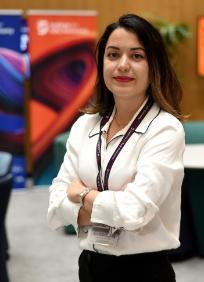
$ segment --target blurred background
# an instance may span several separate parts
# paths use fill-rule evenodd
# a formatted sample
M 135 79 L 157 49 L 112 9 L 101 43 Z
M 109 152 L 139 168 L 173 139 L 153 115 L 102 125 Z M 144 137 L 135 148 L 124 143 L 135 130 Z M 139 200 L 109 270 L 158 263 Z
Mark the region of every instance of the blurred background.
M 0 282 L 47 281 L 77 281 L 77 260 L 78 250 L 73 226 L 68 226 L 54 234 L 47 229 L 45 220 L 48 201 L 48 188 L 60 167 L 65 151 L 65 146 L 70 128 L 80 113 L 79 111 L 92 97 L 96 72 L 95 67 L 94 50 L 97 40 L 107 25 L 124 13 L 135 13 L 148 19 L 160 32 L 164 40 L 171 60 L 183 88 L 182 112 L 189 115 L 189 120 L 183 123 L 186 136 L 186 150 L 184 156 L 185 175 L 182 190 L 181 248 L 169 254 L 175 266 L 179 281 L 200 281 L 203 274 L 204 238 L 203 206 L 204 192 L 204 5 L 202 0 L 186 0 L 180 1 L 154 0 L 150 1 L 114 0 L 110 1 L 94 0 L 40 0 L 36 1 L 26 0 L 1 0 L 0 7 L 0 217 Z

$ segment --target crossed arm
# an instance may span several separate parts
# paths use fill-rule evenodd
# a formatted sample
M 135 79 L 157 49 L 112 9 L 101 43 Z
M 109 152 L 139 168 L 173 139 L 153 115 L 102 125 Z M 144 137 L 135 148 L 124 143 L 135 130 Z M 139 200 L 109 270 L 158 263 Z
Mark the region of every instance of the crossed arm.
M 84 204 L 83 207 L 80 208 L 78 218 L 78 225 L 80 226 L 91 225 L 91 214 L 94 200 L 100 192 L 99 192 L 96 190 L 92 190 L 85 196 L 84 200 Z M 67 191 L 67 195 L 70 201 L 74 202 L 75 203 L 80 203 L 80 199 L 79 194 L 84 188 L 86 188 L 82 182 L 77 180 L 70 183 L 68 188 Z

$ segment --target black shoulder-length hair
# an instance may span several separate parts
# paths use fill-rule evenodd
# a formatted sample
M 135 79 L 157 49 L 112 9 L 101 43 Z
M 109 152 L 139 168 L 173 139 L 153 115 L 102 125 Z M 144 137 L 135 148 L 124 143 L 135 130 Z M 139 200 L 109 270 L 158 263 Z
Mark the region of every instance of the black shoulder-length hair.
M 151 24 L 143 18 L 134 14 L 127 14 L 122 16 L 115 22 L 107 26 L 104 32 L 98 42 L 96 49 L 97 73 L 97 78 L 95 88 L 95 94 L 91 103 L 84 111 L 87 113 L 98 113 L 102 114 L 108 111 L 111 111 L 114 106 L 114 99 L 112 94 L 105 84 L 103 76 L 104 59 L 104 55 L 107 42 L 112 32 L 118 28 L 122 28 L 135 34 L 136 34 L 140 42 L 144 47 L 149 67 L 149 74 L 150 84 L 147 93 L 152 96 L 158 105 L 164 110 L 172 114 L 180 120 L 184 119 L 181 113 L 180 104 L 182 96 L 182 89 L 175 73 L 170 63 L 163 40 L 158 30 Z

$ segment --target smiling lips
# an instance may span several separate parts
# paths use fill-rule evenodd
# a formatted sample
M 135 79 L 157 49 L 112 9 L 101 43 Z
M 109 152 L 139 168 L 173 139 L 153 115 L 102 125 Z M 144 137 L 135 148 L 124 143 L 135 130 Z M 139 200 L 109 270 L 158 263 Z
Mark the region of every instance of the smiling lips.
M 126 83 L 134 80 L 134 78 L 126 76 L 116 76 L 114 77 L 113 77 L 116 81 L 121 82 L 122 82 Z

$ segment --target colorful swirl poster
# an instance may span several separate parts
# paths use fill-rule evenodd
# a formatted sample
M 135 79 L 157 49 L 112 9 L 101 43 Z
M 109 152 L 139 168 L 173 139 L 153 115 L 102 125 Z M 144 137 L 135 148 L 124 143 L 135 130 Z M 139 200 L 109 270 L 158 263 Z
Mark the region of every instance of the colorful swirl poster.
M 52 145 L 55 138 L 61 133 L 68 129 L 76 116 L 80 108 L 85 105 L 93 93 L 93 89 L 96 76 L 94 53 L 96 37 L 96 11 L 46 11 L 32 10 L 28 12 L 28 23 L 30 32 L 29 45 L 31 64 L 31 96 L 29 104 L 30 122 L 30 145 L 31 150 L 30 154 L 33 172 L 36 171 Z
M 12 167 L 13 179 L 13 188 L 21 188 L 25 187 L 26 169 L 24 143 L 25 145 L 25 126 L 24 103 L 24 82 L 25 78 L 28 74 L 29 65 L 28 58 L 25 54 L 22 54 L 21 45 L 21 35 L 23 23 L 22 16 L 22 12 L 19 10 L 0 10 L 0 86 L 0 151 L 5 151 L 11 153 L 13 157 Z

